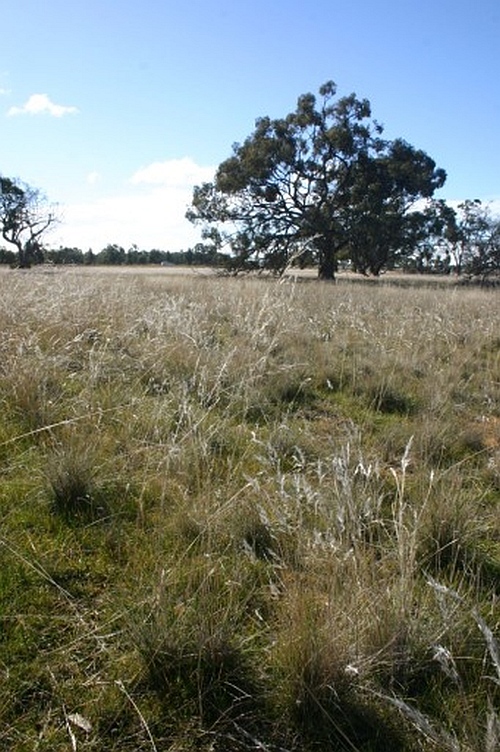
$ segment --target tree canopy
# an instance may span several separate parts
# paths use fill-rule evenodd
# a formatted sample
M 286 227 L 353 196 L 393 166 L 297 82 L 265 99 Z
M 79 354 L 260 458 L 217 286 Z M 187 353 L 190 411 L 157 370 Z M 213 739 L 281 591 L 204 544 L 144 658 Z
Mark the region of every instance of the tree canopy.
M 3 239 L 16 247 L 18 256 L 18 264 L 21 268 L 29 267 L 31 263 L 39 257 L 43 260 L 41 245 L 42 236 L 51 225 L 57 221 L 56 213 L 49 208 L 43 195 L 36 189 L 19 181 L 6 177 L 0 176 L 0 229 Z
M 254 131 L 242 144 L 234 144 L 232 156 L 219 165 L 214 182 L 195 187 L 187 217 L 193 222 L 202 225 L 204 238 L 211 238 L 218 247 L 228 243 L 235 266 L 243 268 L 262 267 L 282 271 L 294 260 L 312 259 L 317 264 L 320 278 L 333 280 L 339 258 L 347 255 L 360 272 L 377 274 L 411 246 L 415 221 L 408 218 L 417 199 L 428 199 L 444 184 L 446 175 L 426 153 L 399 139 L 388 141 L 382 138 L 383 128 L 372 119 L 370 102 L 353 94 L 338 99 L 335 83 L 329 81 L 319 89 L 320 101 L 312 93 L 300 96 L 295 111 L 280 119 L 259 118 Z

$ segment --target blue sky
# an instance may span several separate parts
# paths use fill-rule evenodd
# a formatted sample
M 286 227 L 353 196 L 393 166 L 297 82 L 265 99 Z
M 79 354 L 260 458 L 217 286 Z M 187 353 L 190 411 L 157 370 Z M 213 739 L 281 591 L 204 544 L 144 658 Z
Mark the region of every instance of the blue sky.
M 258 116 L 281 117 L 294 109 L 298 96 L 333 78 L 341 95 L 353 92 L 371 101 L 373 116 L 384 125 L 386 138 L 401 137 L 430 154 L 449 175 L 439 196 L 452 201 L 475 197 L 500 203 L 500 0 L 287 0 L 43 0 L 4 3 L 0 55 L 0 173 L 21 179 L 41 189 L 51 202 L 59 203 L 63 221 L 47 240 L 55 247 L 60 243 L 98 251 L 108 243 L 175 250 L 194 244 L 200 236 L 183 217 L 194 185 L 211 178 L 217 165 L 231 154 L 231 146 L 251 133 Z

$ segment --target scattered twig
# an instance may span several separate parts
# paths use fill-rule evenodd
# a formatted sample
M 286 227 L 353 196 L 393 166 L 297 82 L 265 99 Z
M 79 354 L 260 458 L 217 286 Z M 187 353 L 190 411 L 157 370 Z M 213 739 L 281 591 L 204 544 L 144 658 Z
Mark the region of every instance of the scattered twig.
M 136 712 L 148 736 L 151 743 L 152 748 L 154 752 L 158 752 L 154 739 L 147 723 L 142 713 L 136 703 L 127 690 L 121 680 L 116 680 L 115 683 L 122 692 L 127 698 Z

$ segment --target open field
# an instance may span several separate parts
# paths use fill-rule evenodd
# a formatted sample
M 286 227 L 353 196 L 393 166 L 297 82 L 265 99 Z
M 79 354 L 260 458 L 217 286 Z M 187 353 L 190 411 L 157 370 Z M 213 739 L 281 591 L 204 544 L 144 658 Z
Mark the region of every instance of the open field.
M 5 265 L 0 265 L 0 276 L 18 274 L 72 276 L 111 276 L 115 278 L 146 277 L 158 279 L 169 277 L 186 277 L 190 278 L 227 276 L 221 268 L 213 267 L 178 265 L 151 265 L 61 265 L 41 264 L 33 267 L 29 270 L 12 270 Z M 453 275 L 411 274 L 398 271 L 385 272 L 378 278 L 364 276 L 348 270 L 340 270 L 337 274 L 337 281 L 343 283 L 347 282 L 368 285 L 396 284 L 412 287 L 452 287 L 458 285 L 457 278 Z M 309 267 L 304 269 L 293 267 L 284 274 L 281 281 L 317 281 L 318 273 L 316 268 Z M 276 281 L 277 277 L 268 271 L 260 274 L 240 274 L 240 278 L 251 277 L 269 281 Z
M 65 271 L 0 272 L 0 750 L 172 751 L 446 750 L 492 752 L 500 747 L 500 304 L 498 291 L 458 289 L 450 284 L 352 284 L 342 277 L 337 285 L 222 278 L 207 274 L 162 270 L 88 270 L 78 267 Z

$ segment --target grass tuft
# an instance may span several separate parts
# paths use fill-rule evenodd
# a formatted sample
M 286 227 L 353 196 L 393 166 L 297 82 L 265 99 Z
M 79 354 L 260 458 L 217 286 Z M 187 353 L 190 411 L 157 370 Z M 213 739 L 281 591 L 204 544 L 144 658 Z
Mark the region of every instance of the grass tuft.
M 45 472 L 49 486 L 52 511 L 67 521 L 86 523 L 104 517 L 107 513 L 105 502 L 99 491 L 96 479 L 97 471 L 95 454 L 84 445 L 79 442 L 57 447 L 49 454 Z

